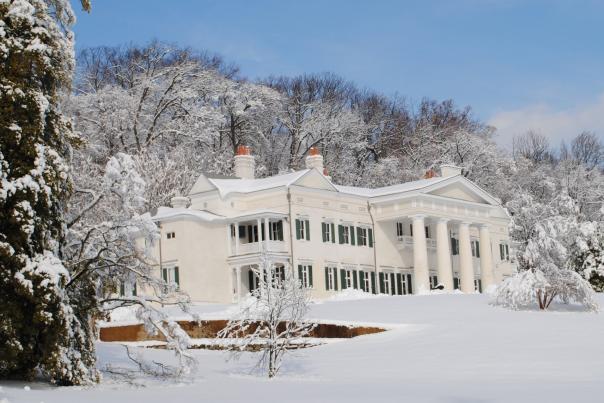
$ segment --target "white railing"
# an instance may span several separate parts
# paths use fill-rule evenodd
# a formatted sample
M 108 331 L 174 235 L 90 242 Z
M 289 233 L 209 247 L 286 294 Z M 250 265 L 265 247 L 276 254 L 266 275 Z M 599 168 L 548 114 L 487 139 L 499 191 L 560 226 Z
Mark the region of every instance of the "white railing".
M 231 244 L 231 256 L 248 254 L 261 252 L 264 248 L 265 241 L 260 242 L 244 243 L 240 243 L 237 247 L 233 241 Z M 266 250 L 269 252 L 286 252 L 288 251 L 286 243 L 283 241 L 277 241 L 271 240 L 266 243 Z

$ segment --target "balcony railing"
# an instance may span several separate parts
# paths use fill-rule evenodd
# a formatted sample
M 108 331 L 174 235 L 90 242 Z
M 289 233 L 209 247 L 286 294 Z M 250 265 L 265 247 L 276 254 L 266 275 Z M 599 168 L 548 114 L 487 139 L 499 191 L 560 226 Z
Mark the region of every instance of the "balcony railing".
M 413 245 L 414 241 L 412 236 L 404 235 L 400 236 L 397 236 L 399 247 L 410 247 Z M 436 240 L 430 238 L 426 238 L 426 243 L 428 248 L 435 249 L 436 247 Z
M 235 252 L 236 248 L 234 241 L 231 244 L 231 256 L 248 254 L 257 253 L 263 251 L 266 242 L 266 252 L 287 252 L 287 244 L 283 241 L 277 241 L 271 240 L 267 242 L 263 241 L 259 242 L 244 243 L 240 243 L 237 248 L 237 253 Z

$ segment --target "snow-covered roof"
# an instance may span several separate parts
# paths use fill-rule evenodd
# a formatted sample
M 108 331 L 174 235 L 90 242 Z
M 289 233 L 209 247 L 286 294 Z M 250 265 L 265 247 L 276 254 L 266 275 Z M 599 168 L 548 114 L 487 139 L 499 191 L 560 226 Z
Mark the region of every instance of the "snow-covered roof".
M 285 186 L 291 185 L 311 170 L 309 169 L 300 170 L 300 171 L 258 179 L 223 179 L 207 178 L 209 182 L 217 188 L 222 198 L 232 193 L 247 193 Z
M 421 189 L 444 181 L 452 177 L 434 177 L 436 178 L 424 179 L 415 181 L 407 182 L 400 184 L 376 188 L 369 188 L 348 186 L 334 185 L 339 192 L 349 194 L 366 197 L 376 197 L 410 191 Z
M 161 221 L 181 216 L 186 216 L 207 222 L 218 221 L 222 220 L 226 217 L 219 215 L 207 211 L 184 208 L 159 207 L 157 213 L 151 218 L 155 221 Z

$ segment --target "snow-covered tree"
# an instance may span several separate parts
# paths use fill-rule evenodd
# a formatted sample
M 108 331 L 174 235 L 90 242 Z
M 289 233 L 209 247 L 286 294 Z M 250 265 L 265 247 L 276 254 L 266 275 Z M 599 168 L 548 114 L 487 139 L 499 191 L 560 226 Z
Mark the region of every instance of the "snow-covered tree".
M 229 348 L 236 355 L 251 348 L 259 348 L 262 352 L 258 363 L 258 367 L 266 370 L 269 378 L 276 376 L 280 368 L 284 356 L 288 350 L 295 348 L 299 345 L 301 338 L 307 336 L 314 326 L 305 320 L 309 308 L 310 300 L 309 291 L 301 283 L 289 266 L 276 266 L 263 255 L 259 268 L 254 269 L 254 273 L 259 279 L 259 287 L 254 290 L 249 297 L 241 303 L 239 312 L 230 320 L 225 328 L 219 332 L 219 337 L 229 339 Z
M 90 324 L 97 304 L 89 283 L 82 283 L 78 289 L 66 288 L 71 279 L 70 271 L 64 266 L 62 250 L 65 233 L 64 212 L 71 186 L 68 167 L 64 159 L 70 145 L 79 141 L 72 131 L 71 122 L 63 116 L 59 101 L 61 91 L 69 88 L 74 64 L 72 34 L 68 29 L 75 20 L 68 0 L 11 0 L 0 2 L 0 54 L 3 70 L 0 80 L 0 132 L 0 285 L 0 377 L 32 379 L 38 370 L 57 384 L 81 384 L 95 380 L 94 332 Z M 82 2 L 86 9 L 89 2 Z
M 599 292 L 604 292 L 604 224 L 596 222 L 586 222 L 581 224 L 580 229 L 572 248 L 569 264 L 571 269 L 578 273 L 591 284 L 594 289 Z
M 513 231 L 517 239 L 523 240 L 519 245 L 519 272 L 514 276 L 505 280 L 497 289 L 494 295 L 494 303 L 515 309 L 536 303 L 541 310 L 546 310 L 556 298 L 564 303 L 574 302 L 583 305 L 586 309 L 595 311 L 599 309 L 593 289 L 587 281 L 571 268 L 571 260 L 572 248 L 577 238 L 581 236 L 581 224 L 578 220 L 578 209 L 575 201 L 563 192 L 546 205 L 541 205 L 525 197 L 518 216 L 513 218 Z

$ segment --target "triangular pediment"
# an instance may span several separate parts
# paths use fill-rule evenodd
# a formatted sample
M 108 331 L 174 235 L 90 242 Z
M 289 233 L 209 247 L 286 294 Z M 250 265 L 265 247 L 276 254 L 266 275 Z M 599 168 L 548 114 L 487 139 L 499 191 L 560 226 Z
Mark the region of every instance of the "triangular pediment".
M 497 204 L 497 201 L 491 196 L 470 181 L 460 178 L 460 179 L 450 183 L 444 183 L 439 186 L 427 190 L 425 193 L 437 196 L 460 200 L 483 204 Z
M 311 188 L 327 190 L 332 191 L 338 191 L 329 180 L 322 174 L 318 170 L 314 169 L 310 169 L 308 172 L 296 180 L 293 184 L 299 186 Z
M 216 188 L 208 179 L 204 174 L 200 174 L 200 175 L 195 183 L 189 192 L 189 195 L 205 192 L 213 190 L 216 190 Z

